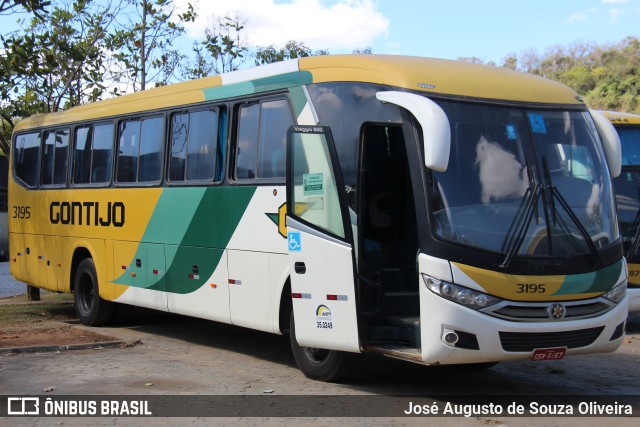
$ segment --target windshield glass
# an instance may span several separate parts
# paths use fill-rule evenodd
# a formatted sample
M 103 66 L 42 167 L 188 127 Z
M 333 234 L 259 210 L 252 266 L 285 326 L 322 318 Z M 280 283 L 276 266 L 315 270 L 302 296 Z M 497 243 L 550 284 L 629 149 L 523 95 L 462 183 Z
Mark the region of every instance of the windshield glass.
M 640 127 L 615 127 L 618 133 L 620 138 L 622 150 L 622 165 L 640 165 Z
M 635 260 L 639 257 L 637 247 L 640 242 L 640 236 L 637 235 L 640 230 L 640 127 L 616 127 L 621 140 L 623 169 L 621 175 L 613 180 L 620 225 L 620 231 L 622 235 L 625 255 L 631 259 Z
M 601 146 L 592 119 L 586 112 L 546 111 L 450 102 L 439 102 L 451 121 L 452 143 L 449 165 L 446 172 L 433 172 L 431 191 L 431 204 L 435 234 L 443 240 L 506 254 L 549 256 L 593 252 L 619 238 L 610 178 Z

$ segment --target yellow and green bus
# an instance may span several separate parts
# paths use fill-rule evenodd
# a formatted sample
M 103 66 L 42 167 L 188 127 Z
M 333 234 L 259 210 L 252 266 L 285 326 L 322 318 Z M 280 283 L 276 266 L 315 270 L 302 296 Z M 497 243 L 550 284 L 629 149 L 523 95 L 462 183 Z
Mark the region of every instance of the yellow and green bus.
M 484 368 L 495 362 L 518 359 L 551 360 L 574 354 L 614 351 L 622 342 L 627 311 L 627 275 L 610 176 L 620 174 L 620 142 L 610 122 L 599 113 L 590 113 L 576 93 L 562 85 L 538 77 L 480 65 L 415 57 L 372 55 L 340 55 L 303 58 L 157 88 L 22 121 L 14 131 L 9 194 L 11 272 L 17 278 L 40 288 L 73 293 L 78 317 L 87 326 L 107 323 L 115 303 L 143 306 L 290 336 L 295 361 L 308 378 L 337 381 L 347 375 L 357 353 L 370 351 L 422 364 L 475 364 Z
M 620 225 L 620 230 L 623 239 L 624 253 L 628 263 L 628 294 L 630 311 L 640 311 L 640 255 L 638 251 L 640 244 L 640 115 L 606 111 L 602 112 L 611 122 L 619 134 L 622 152 L 622 170 L 620 175 L 613 180 Z

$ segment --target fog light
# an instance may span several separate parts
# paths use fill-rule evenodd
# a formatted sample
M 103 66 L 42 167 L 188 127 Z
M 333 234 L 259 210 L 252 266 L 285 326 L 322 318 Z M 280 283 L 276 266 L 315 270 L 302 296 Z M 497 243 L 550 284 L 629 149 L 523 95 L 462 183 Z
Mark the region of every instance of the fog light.
M 442 339 L 447 345 L 453 346 L 458 342 L 459 338 L 458 334 L 454 331 L 445 329 L 443 332 Z

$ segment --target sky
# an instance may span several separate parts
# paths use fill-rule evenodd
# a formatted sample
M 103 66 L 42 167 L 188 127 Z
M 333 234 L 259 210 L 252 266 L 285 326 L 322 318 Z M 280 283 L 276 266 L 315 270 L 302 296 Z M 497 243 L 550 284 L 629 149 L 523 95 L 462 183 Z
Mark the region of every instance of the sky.
M 640 37 L 640 0 L 382 0 L 173 0 L 180 7 L 188 2 L 197 3 L 198 20 L 186 27 L 189 38 L 200 41 L 213 16 L 238 15 L 247 20 L 243 32 L 250 46 L 283 46 L 289 40 L 302 42 L 312 49 L 327 49 L 332 53 L 351 53 L 354 49 L 370 47 L 376 54 L 397 54 L 436 57 L 450 59 L 473 57 L 500 64 L 506 56 L 532 50 L 542 55 L 550 47 L 581 42 L 600 44 L 616 43 L 629 36 Z M 0 27 L 6 30 L 15 26 L 16 15 L 0 16 Z M 185 47 L 189 49 L 192 42 L 187 40 Z
M 533 49 L 542 55 L 551 46 L 585 42 L 600 44 L 616 43 L 629 36 L 640 37 L 640 0 L 375 0 L 200 0 L 197 7 L 199 19 L 188 27 L 190 37 L 200 38 L 212 15 L 222 16 L 237 13 L 248 20 L 244 28 L 249 43 L 254 46 L 283 45 L 289 40 L 301 41 L 313 49 L 327 49 L 332 53 L 351 53 L 353 49 L 370 47 L 374 53 L 425 56 L 455 59 L 462 57 L 474 57 L 498 63 L 508 55 Z M 178 3 L 185 3 L 189 0 L 174 0 Z

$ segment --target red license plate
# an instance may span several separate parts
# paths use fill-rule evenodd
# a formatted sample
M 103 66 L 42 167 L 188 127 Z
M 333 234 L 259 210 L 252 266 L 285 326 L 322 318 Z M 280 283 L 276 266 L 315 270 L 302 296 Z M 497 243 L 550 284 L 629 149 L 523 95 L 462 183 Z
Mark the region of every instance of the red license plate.
M 559 360 L 563 358 L 566 352 L 566 347 L 560 347 L 558 348 L 552 348 L 536 349 L 533 353 L 531 358 L 533 361 L 554 360 Z

